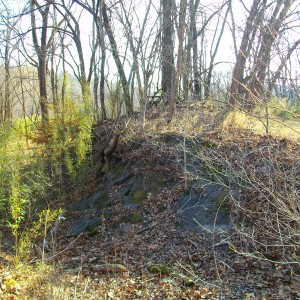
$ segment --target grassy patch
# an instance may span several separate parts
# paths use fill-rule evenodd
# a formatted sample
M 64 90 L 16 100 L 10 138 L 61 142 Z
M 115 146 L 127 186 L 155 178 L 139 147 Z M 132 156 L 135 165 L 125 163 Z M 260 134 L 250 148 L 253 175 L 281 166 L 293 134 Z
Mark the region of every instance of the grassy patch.
M 223 125 L 225 130 L 239 130 L 239 129 L 252 131 L 257 134 L 264 135 L 266 134 L 268 128 L 270 135 L 277 137 L 286 138 L 294 141 L 298 141 L 300 137 L 300 119 L 295 119 L 295 118 L 283 121 L 281 118 L 273 114 L 269 116 L 268 122 L 266 116 L 263 112 L 257 112 L 249 113 L 241 111 L 234 111 L 229 113 L 225 120 Z

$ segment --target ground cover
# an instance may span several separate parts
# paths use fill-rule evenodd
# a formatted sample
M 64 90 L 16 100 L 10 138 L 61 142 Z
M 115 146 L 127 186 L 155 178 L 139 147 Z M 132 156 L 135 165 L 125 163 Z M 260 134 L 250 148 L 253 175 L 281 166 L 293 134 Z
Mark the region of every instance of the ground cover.
M 95 230 L 90 230 L 75 236 L 68 236 L 68 232 L 74 222 L 82 217 L 82 212 L 67 211 L 56 232 L 54 242 L 46 253 L 43 248 L 43 240 L 40 236 L 34 242 L 35 246 L 26 264 L 16 267 L 14 258 L 5 239 L 11 238 L 7 227 L 2 227 L 2 242 L 0 280 L 0 299 L 243 299 L 295 299 L 299 292 L 299 216 L 299 140 L 296 135 L 283 134 L 276 129 L 276 135 L 271 133 L 274 124 L 270 121 L 270 134 L 257 129 L 260 121 L 250 116 L 247 120 L 245 114 L 236 112 L 234 118 L 228 116 L 223 126 L 218 126 L 199 140 L 197 137 L 209 122 L 209 111 L 199 113 L 196 107 L 179 111 L 174 123 L 166 123 L 161 115 L 157 118 L 155 110 L 149 118 L 143 131 L 138 130 L 139 122 L 132 123 L 120 141 L 122 161 L 136 163 L 136 169 L 148 166 L 157 174 L 169 173 L 177 179 L 172 186 L 161 185 L 154 193 L 146 193 L 147 200 L 134 209 L 130 206 L 124 207 L 124 202 L 120 194 L 124 189 L 125 183 L 112 186 L 109 192 L 113 205 L 107 208 L 109 214 L 98 216 L 101 223 Z M 226 231 L 216 232 L 184 230 L 179 226 L 180 217 L 174 210 L 178 197 L 192 185 L 196 178 L 203 176 L 204 171 L 212 181 L 224 186 L 235 186 L 240 192 L 238 198 L 228 196 L 224 201 L 228 201 L 234 227 Z M 95 191 L 103 179 L 95 180 L 95 171 L 92 167 L 84 174 L 86 185 L 76 184 L 69 192 L 68 203 L 63 204 L 66 209 Z M 296 133 L 298 122 L 295 118 L 289 125 Z M 201 170 L 190 162 L 201 161 Z M 172 139 L 179 137 L 180 141 L 175 148 Z M 187 147 L 188 143 L 197 145 L 196 149 Z M 131 219 L 123 218 L 128 215 L 140 217 Z M 160 138 L 167 135 L 171 136 L 171 140 Z M 200 193 L 203 187 L 198 186 Z

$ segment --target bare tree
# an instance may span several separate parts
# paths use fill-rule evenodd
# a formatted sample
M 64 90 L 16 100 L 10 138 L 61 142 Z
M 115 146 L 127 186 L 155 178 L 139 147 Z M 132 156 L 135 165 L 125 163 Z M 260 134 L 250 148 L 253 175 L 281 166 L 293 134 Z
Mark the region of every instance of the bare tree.
M 132 85 L 131 98 L 133 98 L 134 90 L 134 77 L 136 76 L 137 80 L 139 97 L 140 99 L 142 96 L 142 86 L 140 73 L 138 63 L 138 58 L 140 50 L 136 48 L 135 41 L 137 40 L 132 29 L 132 25 L 131 24 L 132 20 L 129 20 L 129 16 L 133 14 L 134 10 L 134 6 L 133 9 L 125 7 L 123 2 L 121 2 L 122 16 L 119 12 L 118 14 L 120 23 L 123 25 L 124 30 L 126 33 L 126 37 L 128 42 L 130 46 L 130 51 L 132 52 L 134 69 L 133 79 L 131 85 Z M 152 3 L 152 1 L 150 1 L 146 9 L 147 15 L 149 14 L 149 9 Z M 144 30 L 147 18 L 147 16 L 144 20 L 144 25 L 142 29 Z
M 184 79 L 184 94 L 186 94 L 187 89 L 191 86 L 193 86 L 193 91 L 194 99 L 200 100 L 201 98 L 203 88 L 202 87 L 204 80 L 200 75 L 205 74 L 206 70 L 205 56 L 206 48 L 205 41 L 207 29 L 208 26 L 215 16 L 219 14 L 226 4 L 226 1 L 218 8 L 212 11 L 210 15 L 207 16 L 207 14 L 203 7 L 199 7 L 201 1 L 197 0 L 190 0 L 189 5 L 190 9 L 190 31 L 187 45 L 185 46 L 186 60 L 186 70 L 188 70 L 192 73 L 191 80 Z M 201 23 L 201 25 L 199 29 L 197 27 L 197 23 Z M 185 77 L 189 76 L 189 72 L 186 71 Z M 199 42 L 200 36 L 201 38 L 200 43 Z M 191 49 L 193 53 L 191 55 Z M 199 47 L 199 43 L 200 45 L 200 50 Z
M 248 58 L 256 32 L 258 28 L 256 25 L 259 24 L 257 18 L 262 16 L 261 15 L 260 11 L 264 11 L 267 0 L 254 0 L 248 17 L 246 23 L 241 43 L 233 71 L 232 80 L 230 91 L 230 97 L 229 102 L 231 105 L 235 105 L 239 97 L 239 95 L 243 89 L 244 73 L 247 58 Z
M 174 0 L 161 0 L 161 6 L 163 18 L 162 25 L 162 38 L 161 57 L 162 77 L 161 81 L 162 89 L 162 94 L 165 102 L 169 102 L 171 99 L 171 93 L 173 85 L 174 71 L 174 21 L 173 17 L 174 5 Z
M 278 80 L 283 70 L 287 63 L 290 59 L 293 53 L 297 48 L 300 44 L 300 39 L 298 39 L 290 46 L 286 54 L 281 58 L 281 62 L 279 66 L 272 77 L 269 83 L 267 93 L 267 98 L 269 98 L 275 85 L 275 84 Z
M 274 9 L 271 17 L 269 21 L 263 26 L 262 30 L 262 34 L 260 46 L 256 60 L 253 70 L 250 75 L 250 81 L 248 85 L 250 89 L 254 96 L 260 98 L 264 98 L 265 92 L 265 83 L 268 66 L 270 62 L 271 58 L 271 53 L 272 47 L 279 34 L 280 28 L 287 16 L 289 10 L 293 2 L 292 0 L 282 1 L 278 0 Z
M 84 47 L 82 41 L 80 24 L 79 24 L 81 13 L 77 16 L 72 12 L 73 2 L 69 4 L 66 3 L 65 0 L 62 0 L 60 4 L 56 3 L 55 7 L 64 18 L 67 25 L 66 29 L 67 33 L 71 37 L 74 42 L 76 50 L 77 57 L 68 49 L 67 49 L 72 59 L 72 64 L 68 62 L 72 69 L 81 86 L 82 96 L 86 98 L 90 98 L 90 86 L 93 73 L 94 69 L 93 66 L 96 53 L 97 49 L 99 45 L 99 38 L 97 34 L 96 38 L 91 45 L 91 50 L 89 63 L 89 67 L 87 69 L 84 57 Z M 76 66 L 76 68 L 73 67 Z
M 296 40 L 285 56 L 281 58 L 281 63 L 273 78 L 267 78 L 267 74 L 270 74 L 270 63 L 272 59 L 272 51 L 279 36 L 285 31 L 284 24 L 288 20 L 294 1 L 289 0 L 285 1 L 278 0 L 268 3 L 268 0 L 254 0 L 248 17 L 236 63 L 233 72 L 231 87 L 231 93 L 229 101 L 230 105 L 235 105 L 240 95 L 245 94 L 247 101 L 243 101 L 243 104 L 251 108 L 258 99 L 265 99 L 269 93 L 267 89 L 268 85 L 266 81 L 269 80 L 269 90 L 274 85 L 279 75 L 287 61 L 291 56 L 292 52 L 297 48 L 298 43 Z M 248 70 L 245 68 L 248 62 Z
M 125 97 L 125 101 L 126 111 L 129 116 L 133 113 L 133 103 L 129 93 L 128 87 L 128 83 L 120 56 L 114 34 L 110 18 L 108 12 L 109 10 L 105 2 L 106 1 L 101 1 L 101 6 L 99 0 L 98 3 L 95 7 L 98 9 L 99 7 L 101 8 L 102 22 L 103 27 L 104 27 L 109 40 L 113 57 L 119 73 L 120 79 Z M 77 3 L 91 13 L 95 18 L 99 18 L 99 16 L 93 12 L 91 8 L 86 4 L 77 0 L 72 1 Z
M 187 5 L 187 0 L 182 0 L 180 1 L 179 22 L 179 41 L 177 59 L 177 65 L 176 72 L 173 89 L 172 90 L 172 94 L 170 112 L 170 118 L 172 119 L 173 116 L 176 110 L 176 103 L 178 96 L 178 92 L 180 79 L 182 70 L 182 66 L 183 48 L 184 36 L 186 28 L 185 24 Z
M 188 45 L 187 50 L 188 52 L 190 48 L 192 48 L 193 52 L 192 60 L 193 60 L 193 77 L 194 97 L 195 99 L 200 100 L 201 95 L 200 80 L 199 62 L 198 43 L 198 38 L 199 36 L 197 31 L 196 22 L 196 14 L 200 1 L 196 0 L 195 2 L 192 0 L 190 2 L 190 21 L 191 39 L 190 43 L 191 47 L 189 46 Z
M 39 5 L 35 0 L 31 0 L 31 14 L 32 36 L 35 50 L 38 57 L 38 67 L 37 65 L 38 71 L 39 80 L 40 98 L 40 104 L 42 116 L 42 121 L 48 121 L 49 115 L 47 104 L 47 49 L 49 48 L 52 41 L 50 39 L 47 44 L 48 20 L 50 7 L 50 3 L 49 1 L 43 9 L 41 5 Z M 38 41 L 38 35 L 37 33 L 38 27 L 36 23 L 36 13 L 37 11 L 41 14 L 42 18 L 42 30 L 41 34 L 40 45 Z
M 214 33 L 212 43 L 211 41 L 210 55 L 210 59 L 207 76 L 206 76 L 205 80 L 204 89 L 204 96 L 207 100 L 210 96 L 210 90 L 213 71 L 216 55 L 219 49 L 220 42 L 224 32 L 225 26 L 227 21 L 227 17 L 231 8 L 231 1 L 229 1 L 228 6 L 222 21 L 221 26 L 220 32 L 217 37 L 217 31 L 220 20 L 220 16 L 218 19 L 216 29 Z M 227 1 L 226 0 L 225 3 L 220 7 L 224 7 Z
M 94 17 L 94 21 L 96 22 L 99 35 L 100 35 L 99 39 L 101 51 L 101 58 L 100 77 L 100 97 L 101 109 L 102 119 L 106 120 L 107 116 L 105 106 L 105 71 L 106 53 L 105 38 L 104 33 L 103 26 L 101 26 L 102 22 L 103 22 L 101 13 L 99 13 L 99 23 L 97 18 Z
M 4 92 L 3 99 L 0 100 L 0 124 L 4 121 L 11 121 L 13 117 L 13 100 L 12 89 L 11 67 L 12 69 L 11 62 L 13 51 L 17 48 L 18 42 L 18 32 L 15 33 L 16 36 L 13 35 L 16 30 L 16 26 L 19 21 L 21 17 L 20 15 L 12 16 L 9 8 L 1 0 L 3 8 L 1 12 L 1 24 L 5 29 L 1 32 L 0 41 L 1 45 L 0 54 L 4 62 Z
M 103 25 L 106 31 L 108 38 L 109 39 L 113 57 L 118 70 L 124 94 L 125 94 L 125 101 L 126 111 L 129 116 L 133 113 L 133 103 L 129 93 L 127 79 L 124 70 L 123 65 L 121 61 L 114 35 L 112 28 L 111 23 L 108 16 L 108 9 L 106 4 L 103 0 L 102 11 Z
M 97 0 L 92 0 L 91 4 L 84 2 L 75 0 L 71 3 L 75 3 L 81 6 L 85 10 L 91 14 L 93 18 L 93 36 L 91 42 L 92 43 L 90 47 L 91 51 L 89 68 L 86 72 L 86 70 L 83 52 L 83 47 L 81 39 L 80 26 L 78 17 L 76 18 L 70 7 L 67 7 L 63 0 L 63 7 L 67 12 L 70 17 L 70 22 L 68 22 L 68 30 L 71 30 L 71 35 L 78 53 L 79 63 L 77 69 L 80 72 L 76 75 L 76 71 L 73 69 L 75 75 L 81 84 L 82 92 L 84 94 L 90 93 L 90 86 L 93 75 L 94 77 L 93 91 L 94 95 L 94 103 L 97 110 L 98 104 L 98 89 L 100 89 L 100 99 L 102 120 L 107 118 L 104 100 L 105 100 L 104 86 L 105 84 L 105 75 L 106 49 L 104 32 L 103 28 L 102 9 L 103 1 Z M 100 47 L 101 57 L 97 59 L 97 52 Z M 101 58 L 100 69 L 99 68 L 99 61 Z M 72 60 L 77 64 L 75 58 Z M 61 14 L 65 13 L 62 9 Z M 100 77 L 100 83 L 99 80 L 99 75 Z
M 44 122 L 48 121 L 49 117 L 48 105 L 47 86 L 47 67 L 48 51 L 52 44 L 56 33 L 59 27 L 64 21 L 63 19 L 53 28 L 50 33 L 50 37 L 48 38 L 49 31 L 49 27 L 50 9 L 53 4 L 53 1 L 47 1 L 46 4 L 39 4 L 37 0 L 30 0 L 31 10 L 31 15 L 32 37 L 34 47 L 38 60 L 37 66 L 38 72 L 39 81 L 40 101 L 40 105 L 42 117 L 42 121 Z M 38 12 L 42 19 L 41 27 L 37 25 L 37 16 Z M 40 39 L 38 38 L 40 33 Z
M 10 19 L 9 12 L 7 9 L 7 15 L 5 18 L 5 23 L 6 29 L 4 35 L 3 42 L 4 40 L 4 56 L 3 54 L 4 61 L 5 81 L 4 88 L 5 90 L 4 95 L 4 99 L 3 108 L 1 111 L 1 117 L 0 122 L 1 124 L 3 120 L 6 121 L 12 120 L 12 107 L 11 84 L 10 64 L 11 58 L 11 41 L 13 28 L 14 24 L 10 24 Z
M 144 60 L 142 44 L 145 44 L 146 48 L 149 46 L 149 42 L 151 38 L 151 33 L 148 37 L 144 42 L 144 37 L 150 12 L 150 9 L 152 5 L 152 0 L 150 0 L 146 7 L 145 14 L 143 20 L 141 17 L 141 23 L 138 21 L 139 25 L 139 36 L 137 37 L 135 36 L 129 17 L 130 12 L 125 7 L 123 3 L 121 3 L 122 10 L 125 20 L 120 16 L 119 18 L 125 30 L 133 57 L 132 67 L 137 78 L 138 88 L 140 102 L 142 121 L 143 125 L 144 123 L 147 95 L 149 80 L 152 73 L 151 69 L 153 68 L 153 59 L 151 62 L 151 57 L 154 57 L 153 54 L 154 49 L 158 46 L 157 37 L 151 47 L 149 60 L 147 64 Z M 139 71 L 140 65 L 142 66 L 144 83 L 144 88 L 142 87 L 142 83 L 141 76 Z M 138 18 L 137 13 L 134 8 L 132 13 L 135 13 L 138 20 Z M 134 77 L 132 77 L 132 85 L 134 89 Z M 149 31 L 151 32 L 154 27 Z M 146 53 L 148 49 L 145 49 Z M 132 95 L 134 92 L 132 90 Z

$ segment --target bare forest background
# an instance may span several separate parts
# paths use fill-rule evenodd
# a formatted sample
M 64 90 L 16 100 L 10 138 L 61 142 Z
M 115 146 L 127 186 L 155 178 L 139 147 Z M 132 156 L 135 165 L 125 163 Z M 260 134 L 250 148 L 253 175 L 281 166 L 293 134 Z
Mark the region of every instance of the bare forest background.
M 14 117 L 40 115 L 44 121 L 48 119 L 52 104 L 63 103 L 68 98 L 78 102 L 90 96 L 95 119 L 111 117 L 112 111 L 110 105 L 114 106 L 114 113 L 131 114 L 136 110 L 144 111 L 149 102 L 169 104 L 171 116 L 174 112 L 176 104 L 192 100 L 204 101 L 210 99 L 233 105 L 250 105 L 262 98 L 265 102 L 273 96 L 289 99 L 290 103 L 298 102 L 299 62 L 299 5 L 298 1 L 220 1 L 159 1 L 118 1 L 114 2 L 96 1 L 35 1 L 27 2 L 1 1 L 1 56 L 2 62 L 0 116 L 1 123 Z M 109 100 L 118 88 L 123 95 L 113 103 Z

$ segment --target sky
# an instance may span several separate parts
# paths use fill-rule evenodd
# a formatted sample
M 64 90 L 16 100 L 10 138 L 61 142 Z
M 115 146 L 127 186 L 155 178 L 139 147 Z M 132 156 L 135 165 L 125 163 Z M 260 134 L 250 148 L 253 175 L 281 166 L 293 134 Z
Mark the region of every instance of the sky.
M 220 71 L 227 72 L 232 69 L 235 61 L 235 55 L 232 36 L 229 26 L 226 27 L 222 37 L 218 53 L 215 62 L 223 62 L 217 65 L 217 69 Z M 80 22 L 82 38 L 86 63 L 88 63 L 90 57 L 89 36 L 92 26 L 92 19 L 89 13 L 83 11 Z M 237 46 L 239 48 L 242 31 L 246 18 L 246 12 L 241 3 L 240 0 L 233 0 L 233 5 L 234 19 L 236 28 Z M 146 6 L 149 0 L 134 0 L 136 13 L 128 17 L 132 17 L 131 24 L 133 29 L 139 25 L 143 21 Z M 121 53 L 125 53 L 126 49 L 126 39 L 124 39 L 124 30 L 118 22 L 114 22 L 116 39 Z M 151 12 L 148 24 L 146 28 L 147 35 L 153 26 L 157 26 L 156 12 L 159 8 L 160 0 L 152 0 L 153 5 L 151 8 Z M 199 5 L 204 7 L 208 15 L 216 9 L 225 0 L 215 0 L 211 1 L 207 0 L 201 0 Z M 17 13 L 21 7 L 20 3 L 25 3 L 28 1 L 16 0 L 0 0 L 5 3 L 10 5 Z M 216 21 L 210 23 L 206 35 L 208 42 L 210 41 L 216 28 Z M 112 77 L 118 72 L 112 60 L 111 53 L 110 58 L 109 67 Z M 30 22 L 29 18 L 24 18 L 22 22 L 22 29 L 30 28 Z M 79 15 L 82 10 L 79 6 L 74 5 L 74 13 Z M 32 46 L 31 35 L 28 33 L 28 44 Z M 131 1 L 127 0 L 123 2 L 125 6 L 129 6 Z M 250 8 L 252 1 L 243 1 Z M 130 60 L 131 55 L 130 51 L 126 51 Z M 209 46 L 205 49 L 209 52 Z M 130 68 L 126 68 L 126 70 L 130 70 Z M 231 27 L 231 20 L 229 24 Z

